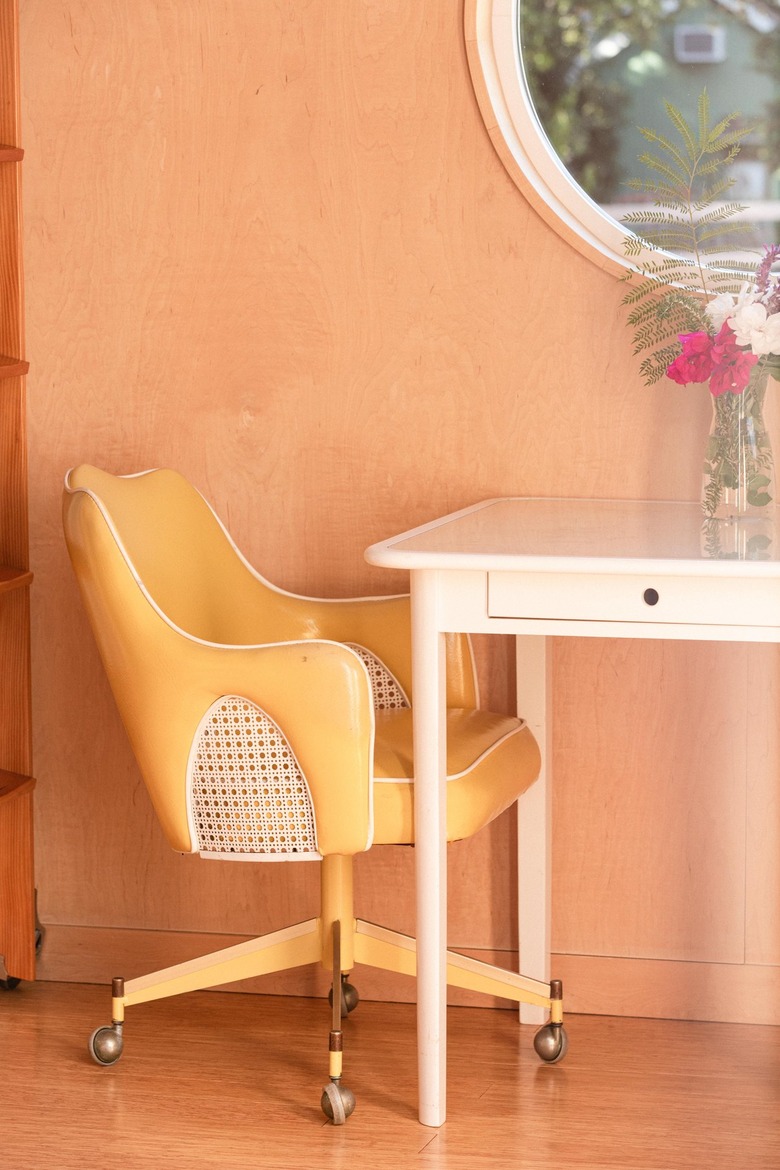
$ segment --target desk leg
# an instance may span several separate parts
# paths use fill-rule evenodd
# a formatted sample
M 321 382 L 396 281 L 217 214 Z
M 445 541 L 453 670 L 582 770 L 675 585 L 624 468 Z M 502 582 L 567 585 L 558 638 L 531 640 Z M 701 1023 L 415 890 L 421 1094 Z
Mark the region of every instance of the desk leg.
M 422 570 L 411 573 L 413 657 L 413 692 L 417 917 L 416 922 L 417 956 L 417 1018 L 420 1122 L 430 1126 L 442 1126 L 446 1117 L 446 978 L 447 914 L 445 661 L 444 636 L 438 632 L 438 574 Z
M 518 801 L 518 900 L 520 969 L 524 975 L 547 982 L 550 978 L 551 917 L 551 871 L 552 725 L 550 641 L 545 636 L 518 636 L 516 640 L 517 675 L 517 711 L 533 731 L 541 750 L 542 764 L 539 778 Z M 539 1024 L 546 1018 L 543 1009 L 530 1005 L 520 1005 L 520 1018 L 522 1023 Z

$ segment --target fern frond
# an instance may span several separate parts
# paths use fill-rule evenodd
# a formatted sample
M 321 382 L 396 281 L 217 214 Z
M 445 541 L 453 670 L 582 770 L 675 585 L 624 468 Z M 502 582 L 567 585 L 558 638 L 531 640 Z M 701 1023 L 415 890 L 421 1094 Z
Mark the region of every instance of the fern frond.
M 665 323 L 661 322 L 649 323 L 636 330 L 633 337 L 634 348 L 632 352 L 636 355 L 649 348 L 667 340 L 672 336 L 676 338 L 682 333 L 694 331 L 699 323 L 697 318 L 690 318 L 683 315 L 671 318 Z
M 709 95 L 705 85 L 697 100 L 698 136 L 700 142 L 706 142 L 709 138 L 711 133 L 710 120 L 710 110 Z
M 639 156 L 639 161 L 655 173 L 665 179 L 671 191 L 678 193 L 681 199 L 685 199 L 689 188 L 690 176 L 689 172 L 678 172 L 662 158 L 645 153 Z
M 633 327 L 639 327 L 647 321 L 658 317 L 658 301 L 655 299 L 649 300 L 645 299 L 644 303 L 640 303 L 627 315 L 627 323 Z
M 759 129 L 758 125 L 740 126 L 726 135 L 721 128 L 726 129 L 735 121 L 738 115 L 734 114 L 722 120 L 713 130 L 707 143 L 708 150 L 726 150 L 730 151 L 735 148 L 739 150 L 742 139 Z
M 658 351 L 644 359 L 640 365 L 640 373 L 647 385 L 653 385 L 666 375 L 667 367 L 676 358 L 680 348 L 674 345 Z
M 713 187 L 703 190 L 698 199 L 691 202 L 691 210 L 698 215 L 709 207 L 712 209 L 706 214 L 717 217 L 725 221 L 733 218 L 746 209 L 744 205 L 734 201 L 720 203 L 718 198 L 733 184 L 717 184 Z
M 721 249 L 712 248 L 710 253 L 717 256 L 708 263 L 708 273 L 713 280 L 717 280 L 725 278 L 732 279 L 751 280 L 755 274 L 755 269 L 743 259 L 735 259 L 723 258 Z
M 650 233 L 653 241 L 657 247 L 672 251 L 676 249 L 694 251 L 699 237 L 697 231 L 693 228 L 682 226 L 676 230 L 667 226 L 660 225 L 656 228 L 654 224 Z
M 623 218 L 623 222 L 628 224 L 635 223 L 639 224 L 648 223 L 655 225 L 665 224 L 676 227 L 690 225 L 690 220 L 682 215 L 670 210 L 660 210 L 663 205 L 656 204 L 641 211 L 627 213 Z
M 624 253 L 635 265 L 622 278 L 629 286 L 622 299 L 633 334 L 634 355 L 645 353 L 639 370 L 648 386 L 661 379 L 680 352 L 679 337 L 689 332 L 712 331 L 705 307 L 716 291 L 736 292 L 745 281 L 755 280 L 755 269 L 743 258 L 734 261 L 723 257 L 724 248 L 751 228 L 739 218 L 745 207 L 727 196 L 734 182 L 727 170 L 739 152 L 742 140 L 753 128 L 739 127 L 735 112 L 710 125 L 710 101 L 705 88 L 698 98 L 696 127 L 689 124 L 681 110 L 668 100 L 664 104 L 674 135 L 640 127 L 643 138 L 652 148 L 639 155 L 639 160 L 649 173 L 644 183 L 632 178 L 628 187 L 653 198 L 653 204 L 627 214 L 622 221 L 630 231 L 624 242 Z
M 687 188 L 683 191 L 679 188 L 657 181 L 628 180 L 625 185 L 630 189 L 637 190 L 654 197 L 654 201 L 660 199 L 669 204 L 683 208 L 687 207 L 688 203 Z
M 703 158 L 697 168 L 697 175 L 704 176 L 714 173 L 725 165 L 729 165 L 736 157 L 739 152 L 739 148 L 735 146 L 730 149 L 725 155 L 721 154 L 719 150 L 708 151 L 707 154 L 714 156 L 709 158 Z
M 675 198 L 668 199 L 656 199 L 653 205 L 662 211 L 665 215 L 669 215 L 679 223 L 683 223 L 689 222 L 690 216 L 688 202 L 682 202 Z
M 657 274 L 660 279 L 667 279 L 669 273 L 673 273 L 677 270 L 693 269 L 697 268 L 696 262 L 689 257 L 669 255 L 661 249 L 651 247 L 647 250 L 658 255 L 659 260 L 651 260 L 635 271 L 641 274 L 650 273 Z
M 640 131 L 645 140 L 656 146 L 677 163 L 679 168 L 679 174 L 683 176 L 689 173 L 689 161 L 681 151 L 665 136 L 655 131 L 645 128 L 640 128 Z
M 728 226 L 716 221 L 706 224 L 702 220 L 697 227 L 697 239 L 701 245 L 712 239 L 719 239 L 725 243 L 728 239 L 729 246 L 734 246 L 733 236 L 738 235 L 746 229 L 751 231 L 749 223 L 743 227 L 738 229 L 736 225 Z
M 693 133 L 681 111 L 669 101 L 664 102 L 667 115 L 682 139 L 690 162 L 694 162 L 700 152 L 700 146 L 694 137 Z M 702 139 L 701 126 L 701 116 L 700 123 L 699 141 Z
M 642 284 L 634 286 L 623 296 L 621 304 L 626 305 L 632 305 L 637 303 L 652 293 L 658 293 L 659 287 L 659 282 L 646 282 Z
M 691 206 L 697 211 L 712 204 L 717 202 L 727 195 L 727 193 L 734 184 L 734 179 L 727 177 L 715 181 L 713 184 L 703 186 L 697 198 L 692 201 Z M 728 206 L 738 206 L 733 203 Z

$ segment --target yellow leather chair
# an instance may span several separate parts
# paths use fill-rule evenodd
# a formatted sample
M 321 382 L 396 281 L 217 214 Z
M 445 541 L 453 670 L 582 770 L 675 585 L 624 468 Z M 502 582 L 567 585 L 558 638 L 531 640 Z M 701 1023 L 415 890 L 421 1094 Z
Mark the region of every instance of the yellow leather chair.
M 354 1108 L 354 1096 L 341 1082 L 341 1013 L 354 1007 L 358 995 L 346 979 L 355 962 L 415 975 L 414 939 L 353 918 L 352 857 L 378 843 L 414 843 L 411 700 L 412 696 L 409 597 L 325 600 L 294 595 L 268 583 L 247 563 L 204 498 L 179 473 L 161 469 L 119 478 L 85 464 L 67 473 L 62 514 L 68 550 L 113 693 L 165 836 L 176 851 L 230 860 L 319 861 L 321 868 L 321 910 L 318 918 L 134 980 L 114 979 L 112 1023 L 93 1032 L 89 1050 L 100 1064 L 111 1064 L 120 1056 L 125 1008 L 134 1004 L 319 961 L 333 976 L 330 1066 L 321 1106 L 333 1121 L 340 1124 Z M 469 639 L 452 635 L 447 643 L 447 839 L 466 838 L 491 821 L 536 779 L 540 762 L 537 743 L 522 720 L 480 710 Z M 552 1017 L 534 1039 L 538 1054 L 552 1063 L 565 1053 L 560 983 L 543 983 L 448 952 L 448 983 L 547 1007 Z

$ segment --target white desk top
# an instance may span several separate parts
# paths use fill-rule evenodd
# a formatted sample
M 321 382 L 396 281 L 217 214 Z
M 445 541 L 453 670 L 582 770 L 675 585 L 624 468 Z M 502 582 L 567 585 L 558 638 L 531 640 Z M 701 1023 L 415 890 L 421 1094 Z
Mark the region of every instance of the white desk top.
M 430 568 L 572 572 L 653 573 L 705 576 L 780 577 L 779 539 L 764 541 L 760 532 L 748 547 L 751 520 L 738 522 L 746 527 L 746 553 L 722 559 L 707 546 L 703 532 L 703 517 L 698 503 L 641 501 L 519 498 L 490 499 L 369 547 L 365 555 L 370 564 L 414 570 Z

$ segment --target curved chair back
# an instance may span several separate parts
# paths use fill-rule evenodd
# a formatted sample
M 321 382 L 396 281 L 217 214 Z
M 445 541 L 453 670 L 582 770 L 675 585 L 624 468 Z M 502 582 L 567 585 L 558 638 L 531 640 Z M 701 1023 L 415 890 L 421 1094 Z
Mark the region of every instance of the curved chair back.
M 67 473 L 63 505 L 63 523 L 70 556 L 112 690 L 163 829 L 174 849 L 210 854 L 290 857 L 350 854 L 370 847 L 373 830 L 374 706 L 408 705 L 413 695 L 409 597 L 326 600 L 295 595 L 274 587 L 248 564 L 202 495 L 181 475 L 168 469 L 118 477 L 84 464 Z M 467 637 L 447 637 L 447 706 L 468 709 L 478 705 L 475 673 Z M 216 766 L 220 777 L 246 774 L 246 759 L 285 758 L 282 770 L 269 791 L 254 762 L 252 790 L 209 787 L 215 766 L 228 752 L 232 762 Z M 264 809 L 303 803 L 304 848 L 297 829 L 281 828 L 272 815 L 258 834 L 252 823 Z M 296 796 L 289 795 L 285 769 L 294 768 Z M 234 729 L 240 721 L 253 728 L 245 743 Z
M 355 852 L 369 847 L 372 833 L 373 707 L 367 669 L 356 653 L 305 628 L 305 600 L 276 591 L 249 568 L 202 497 L 177 473 L 162 470 L 124 479 L 84 465 L 67 474 L 62 518 L 70 556 L 112 690 L 162 827 L 174 849 L 213 854 L 241 852 L 232 840 L 224 842 L 225 810 L 206 848 L 194 822 L 192 785 L 202 747 L 213 732 L 203 720 L 224 721 L 231 696 L 252 704 L 246 722 L 260 709 L 283 736 L 313 798 L 306 814 L 316 822 L 316 847 L 306 850 L 312 855 Z M 241 839 L 259 804 L 291 800 L 284 780 L 276 782 L 270 797 L 254 786 L 244 815 L 240 790 L 229 815 Z M 286 841 L 248 852 L 259 858 L 299 855 L 299 847 Z M 202 730 L 206 736 L 199 748 L 196 739 Z

